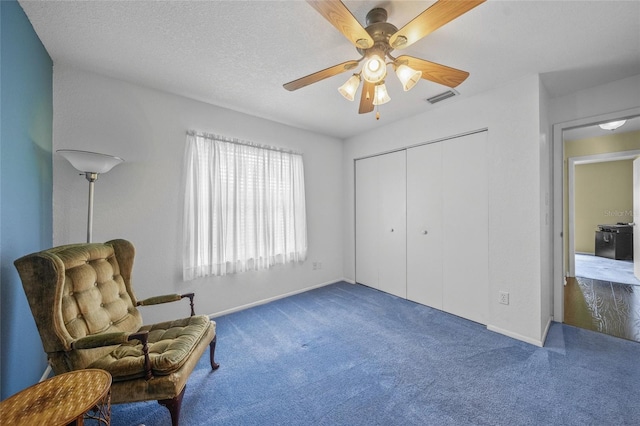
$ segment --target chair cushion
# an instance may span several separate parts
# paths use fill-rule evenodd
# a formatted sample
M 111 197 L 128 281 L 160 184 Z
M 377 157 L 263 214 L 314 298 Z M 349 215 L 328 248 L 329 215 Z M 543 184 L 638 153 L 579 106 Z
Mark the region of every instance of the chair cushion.
M 168 375 L 178 370 L 186 361 L 211 326 L 215 329 L 215 322 L 211 321 L 207 316 L 199 315 L 168 322 L 160 323 L 141 327 L 139 331 L 149 331 L 148 341 L 150 362 L 154 376 L 161 376 Z M 112 376 L 114 382 L 144 377 L 144 358 L 141 345 L 137 340 L 121 345 L 111 352 L 92 363 L 88 368 L 99 368 L 108 371 Z

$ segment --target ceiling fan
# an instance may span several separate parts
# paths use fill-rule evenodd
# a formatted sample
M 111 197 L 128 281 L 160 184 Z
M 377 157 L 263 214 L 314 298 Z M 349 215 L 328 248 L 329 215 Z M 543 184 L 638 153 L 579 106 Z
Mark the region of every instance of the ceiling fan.
M 357 68 L 360 62 L 364 61 L 361 71 L 355 74 L 342 86 L 338 90 L 346 99 L 353 101 L 361 80 L 364 80 L 359 107 L 359 114 L 370 113 L 376 105 L 380 105 L 390 100 L 384 84 L 387 65 L 392 64 L 405 91 L 409 90 L 422 78 L 453 88 L 459 85 L 469 76 L 467 72 L 407 55 L 392 57 L 391 52 L 395 49 L 404 49 L 487 0 L 439 0 L 421 13 L 399 30 L 392 24 L 387 22 L 387 11 L 382 8 L 374 8 L 366 16 L 367 28 L 363 27 L 340 0 L 306 0 L 315 9 L 351 42 L 362 56 L 357 60 L 350 60 L 284 84 L 285 89 L 293 91 L 344 72 Z M 386 57 L 391 61 L 386 63 Z

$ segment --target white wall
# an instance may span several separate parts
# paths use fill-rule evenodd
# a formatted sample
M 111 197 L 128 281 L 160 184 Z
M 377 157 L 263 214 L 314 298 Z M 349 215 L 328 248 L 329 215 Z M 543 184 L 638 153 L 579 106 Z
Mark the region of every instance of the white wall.
M 54 69 L 54 149 L 82 149 L 122 156 L 127 162 L 99 178 L 96 187 L 94 242 L 123 237 L 133 241 L 138 250 L 133 283 L 140 298 L 166 293 L 196 291 L 198 312 L 215 314 L 343 278 L 354 280 L 354 197 L 353 160 L 357 158 L 480 129 L 488 128 L 489 180 L 489 328 L 537 345 L 543 341 L 550 310 L 548 244 L 547 206 L 549 125 L 639 106 L 640 75 L 555 99 L 549 99 L 537 76 L 529 76 L 492 91 L 467 98 L 463 95 L 433 107 L 426 104 L 424 114 L 385 126 L 383 106 L 381 121 L 371 120 L 372 131 L 344 142 L 196 101 L 57 64 Z M 186 129 L 206 131 L 302 151 L 305 157 L 309 235 L 309 259 L 305 264 L 280 266 L 271 270 L 184 282 L 181 278 L 181 166 Z M 87 183 L 64 159 L 54 155 L 54 245 L 85 241 Z M 142 312 L 149 322 L 166 316 L 155 308 Z M 510 292 L 510 306 L 500 305 L 496 298 L 499 290 Z M 185 314 L 183 305 L 169 309 L 165 315 Z M 311 262 L 322 261 L 323 270 L 312 271 Z
M 200 313 L 213 314 L 339 280 L 343 278 L 342 219 L 342 145 L 341 141 L 182 97 L 154 90 L 62 65 L 54 66 L 54 149 L 78 149 L 118 155 L 127 161 L 98 179 L 95 186 L 94 241 L 99 242 L 122 237 L 133 242 L 137 249 L 133 278 L 138 299 L 167 293 L 196 291 L 196 310 Z M 296 150 L 304 154 L 308 224 L 308 260 L 302 264 L 278 266 L 270 270 L 183 282 L 181 277 L 182 167 L 185 132 L 188 128 Z M 54 245 L 85 242 L 88 182 L 60 155 L 54 155 Z M 143 315 L 148 322 L 175 315 L 186 315 L 188 303 L 145 308 Z M 311 270 L 313 261 L 322 261 L 322 270 Z
M 541 280 L 541 192 L 540 81 L 536 74 L 515 81 L 495 90 L 467 98 L 463 96 L 444 102 L 436 107 L 425 106 L 426 113 L 384 126 L 384 107 L 380 108 L 382 116 L 379 122 L 372 119 L 370 132 L 348 139 L 344 148 L 343 172 L 345 177 L 344 226 L 345 277 L 354 279 L 354 243 L 353 220 L 354 200 L 353 161 L 357 158 L 393 149 L 434 140 L 488 127 L 489 181 L 489 292 L 488 296 L 490 329 L 539 345 L 543 342 L 543 326 L 549 319 L 542 317 L 542 312 L 551 311 L 549 306 L 542 307 Z M 498 304 L 499 290 L 510 292 L 510 305 Z
M 555 124 L 626 110 L 640 106 L 640 74 L 637 75 L 580 91 L 561 97 L 551 99 L 549 107 L 549 117 L 551 124 Z

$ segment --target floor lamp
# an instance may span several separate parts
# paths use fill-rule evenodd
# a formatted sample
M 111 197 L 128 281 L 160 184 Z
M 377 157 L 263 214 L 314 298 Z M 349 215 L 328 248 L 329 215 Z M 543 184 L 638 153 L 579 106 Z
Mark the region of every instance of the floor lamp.
M 74 168 L 84 173 L 86 178 L 89 182 L 88 220 L 87 225 L 87 243 L 92 242 L 93 205 L 94 191 L 94 184 L 97 179 L 99 174 L 109 172 L 113 167 L 125 161 L 121 158 L 109 155 L 92 152 L 76 150 L 57 150 L 56 152 L 69 161 Z

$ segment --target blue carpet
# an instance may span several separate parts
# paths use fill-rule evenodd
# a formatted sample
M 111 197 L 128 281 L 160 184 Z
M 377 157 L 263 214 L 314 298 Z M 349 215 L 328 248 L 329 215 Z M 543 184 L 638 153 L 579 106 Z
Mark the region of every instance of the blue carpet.
M 640 425 L 640 344 L 556 323 L 552 324 L 545 348 L 539 348 L 487 330 L 484 326 L 359 285 L 338 283 L 250 309 L 217 318 L 219 370 L 211 373 L 206 353 L 188 382 L 181 415 L 181 425 L 585 425 Z M 112 425 L 170 425 L 169 412 L 155 402 L 112 406 Z

